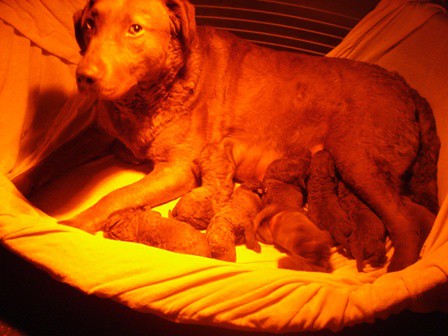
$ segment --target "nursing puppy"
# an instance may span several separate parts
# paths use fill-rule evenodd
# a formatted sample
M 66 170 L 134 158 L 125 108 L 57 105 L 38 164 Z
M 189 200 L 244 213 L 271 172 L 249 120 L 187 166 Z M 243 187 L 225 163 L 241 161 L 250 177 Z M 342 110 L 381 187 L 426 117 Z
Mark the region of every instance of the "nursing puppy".
M 240 39 L 230 34 L 207 27 L 196 28 L 193 5 L 184 0 L 91 0 L 75 19 L 76 37 L 83 55 L 76 72 L 79 91 L 98 97 L 97 118 L 99 125 L 122 144 L 123 156 L 138 162 L 152 161 L 155 169 L 140 181 L 111 193 L 90 208 L 64 223 L 92 232 L 101 229 L 103 222 L 110 213 L 128 207 L 157 205 L 179 197 L 199 184 L 195 163 L 204 145 L 212 143 L 225 143 L 234 161 L 233 178 L 243 181 L 263 178 L 266 167 L 275 159 L 318 146 L 322 146 L 330 152 L 341 178 L 382 220 L 396 249 L 388 270 L 399 270 L 417 261 L 422 238 L 408 214 L 415 211 L 423 212 L 421 218 L 427 218 L 428 209 L 436 214 L 438 208 L 436 174 L 439 145 L 433 114 L 427 103 L 397 75 L 375 66 L 343 59 L 323 58 L 269 50 Z M 409 196 L 412 202 L 403 201 L 403 195 Z
M 254 228 L 263 242 L 273 244 L 283 249 L 289 255 L 278 262 L 280 267 L 303 270 L 327 272 L 331 271 L 331 266 L 329 260 L 331 253 L 330 249 L 332 245 L 329 233 L 318 228 L 318 226 L 309 219 L 303 208 L 305 204 L 306 182 L 309 176 L 310 156 L 299 156 L 295 159 L 285 158 L 274 160 L 267 169 L 262 184 L 263 189 L 261 194 L 263 203 L 262 209 L 256 216 L 254 220 Z
M 307 186 L 308 196 L 308 217 L 319 227 L 328 231 L 339 246 L 348 256 L 353 257 L 356 261 L 358 271 L 362 271 L 367 263 L 375 267 L 382 266 L 386 261 L 385 234 L 385 228 L 380 219 L 361 201 L 338 178 L 331 155 L 328 151 L 320 150 L 313 155 L 310 165 L 309 178 Z M 415 222 L 416 229 L 421 229 L 423 225 L 419 222 Z

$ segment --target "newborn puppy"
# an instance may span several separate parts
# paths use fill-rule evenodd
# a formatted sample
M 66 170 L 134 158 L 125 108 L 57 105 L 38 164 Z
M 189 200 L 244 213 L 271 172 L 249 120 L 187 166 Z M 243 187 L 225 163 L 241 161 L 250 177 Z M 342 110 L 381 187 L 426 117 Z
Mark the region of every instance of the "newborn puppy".
M 211 250 L 212 257 L 222 260 L 231 261 L 236 261 L 236 257 L 235 244 L 245 242 L 247 247 L 257 252 L 260 252 L 260 246 L 256 240 L 253 225 L 254 218 L 261 207 L 261 201 L 258 195 L 252 191 L 255 188 L 249 184 L 243 184 L 235 189 L 230 199 L 212 218 L 206 232 L 206 236 Z
M 175 219 L 183 221 L 200 230 L 207 229 L 206 237 L 211 249 L 211 254 L 214 258 L 227 261 L 236 261 L 235 244 L 245 242 L 247 247 L 256 251 L 260 251 L 260 247 L 256 240 L 253 225 L 253 221 L 261 206 L 261 201 L 258 195 L 252 192 L 259 187 L 260 183 L 246 183 L 234 189 L 233 179 L 234 163 L 229 152 L 230 148 L 224 143 L 211 143 L 204 147 L 196 163 L 198 172 L 201 177 L 201 186 L 192 190 L 180 199 L 171 213 Z
M 204 234 L 196 230 L 188 224 L 172 219 L 163 217 L 157 212 L 152 211 L 147 208 L 131 208 L 115 212 L 110 215 L 105 223 L 104 230 L 104 236 L 111 239 L 141 243 L 147 245 L 164 249 L 175 252 L 195 255 L 207 257 L 211 256 L 210 250 Z
M 263 188 L 262 192 L 263 208 L 261 212 L 257 214 L 254 224 L 255 231 L 259 230 L 259 235 L 262 240 L 266 242 L 272 243 L 272 238 L 269 238 L 269 230 L 266 231 L 266 226 L 260 225 L 264 222 L 269 220 L 272 216 L 282 211 L 286 210 L 303 211 L 304 202 L 304 195 L 306 187 L 306 182 L 309 172 L 310 157 L 309 153 L 303 153 L 298 159 L 284 158 L 273 161 L 267 168 L 262 184 Z
M 274 243 L 269 222 L 274 216 L 281 212 L 290 210 L 304 212 L 303 208 L 304 204 L 304 196 L 302 190 L 298 187 L 294 185 L 290 185 L 274 179 L 265 179 L 262 184 L 263 186 L 261 195 L 263 203 L 263 208 L 256 216 L 254 222 L 254 229 L 257 234 L 257 238 L 261 241 L 268 244 L 272 244 Z
M 279 267 L 284 268 L 307 271 L 326 272 L 331 272 L 332 268 L 329 261 L 331 251 L 332 243 L 330 235 L 325 231 L 320 229 L 312 222 L 309 219 L 304 212 L 287 210 L 274 215 L 269 222 L 269 226 L 274 244 L 284 250 L 289 255 L 279 260 Z
M 233 180 L 234 174 L 234 163 L 229 152 L 230 148 L 223 143 L 213 143 L 205 146 L 201 153 L 197 162 L 196 161 L 198 173 L 201 177 L 201 186 L 184 195 L 177 203 L 172 212 L 172 216 L 178 220 L 186 222 L 199 230 L 203 230 L 207 228 L 211 219 L 223 204 L 230 199 L 234 188 Z
M 283 159 L 275 160 L 268 168 L 263 183 L 264 188 L 262 196 L 263 208 L 257 215 L 254 222 L 254 227 L 262 241 L 276 245 L 284 250 L 289 256 L 278 261 L 281 268 L 290 268 L 299 270 L 328 272 L 332 269 L 329 262 L 331 243 L 331 239 L 328 233 L 318 228 L 314 223 L 310 221 L 303 209 L 304 203 L 305 180 L 308 175 L 309 165 L 309 156 L 297 159 Z
M 386 260 L 385 239 L 385 228 L 382 222 L 371 209 L 353 193 L 339 178 L 335 169 L 332 156 L 328 151 L 322 150 L 312 155 L 308 185 L 308 217 L 322 229 L 326 230 L 330 233 L 334 240 L 349 256 L 356 259 L 358 271 L 362 271 L 366 261 L 375 267 L 379 267 L 384 264 Z

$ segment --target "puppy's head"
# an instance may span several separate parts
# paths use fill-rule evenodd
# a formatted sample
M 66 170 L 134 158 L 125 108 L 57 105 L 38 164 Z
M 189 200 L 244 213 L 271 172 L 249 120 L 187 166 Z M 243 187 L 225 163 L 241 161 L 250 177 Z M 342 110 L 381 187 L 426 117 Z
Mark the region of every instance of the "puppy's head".
M 90 93 L 107 100 L 114 100 L 119 99 L 136 89 L 152 88 L 166 73 L 176 73 L 181 66 L 184 58 L 188 55 L 189 47 L 195 35 L 194 9 L 192 5 L 185 0 L 90 0 L 82 11 L 74 15 L 75 36 L 79 45 L 82 58 L 78 65 L 76 74 L 79 91 Z

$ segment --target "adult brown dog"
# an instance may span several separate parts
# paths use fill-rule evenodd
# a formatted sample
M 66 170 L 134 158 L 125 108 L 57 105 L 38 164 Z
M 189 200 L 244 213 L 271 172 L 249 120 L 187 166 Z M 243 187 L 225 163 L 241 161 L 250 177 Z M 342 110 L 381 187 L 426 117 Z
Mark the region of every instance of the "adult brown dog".
M 436 176 L 439 142 L 431 109 L 426 102 L 397 75 L 375 66 L 343 59 L 323 58 L 269 50 L 240 39 L 228 33 L 205 27 L 195 27 L 193 6 L 184 0 L 91 0 L 75 19 L 76 35 L 83 57 L 77 68 L 77 79 L 79 91 L 98 96 L 98 121 L 103 129 L 122 143 L 129 156 L 139 161 L 154 161 L 154 170 L 139 182 L 111 193 L 90 208 L 65 223 L 91 231 L 99 230 L 109 214 L 123 208 L 147 205 L 154 206 L 181 196 L 197 185 L 198 177 L 195 161 L 205 144 L 225 142 L 234 162 L 234 178 L 242 181 L 262 177 L 267 166 L 275 159 L 321 145 L 331 153 L 336 168 L 342 179 L 383 221 L 396 248 L 388 270 L 399 270 L 418 260 L 420 241 L 419 230 L 410 218 L 416 213 L 429 222 L 434 218 L 426 208 L 435 213 L 438 209 Z

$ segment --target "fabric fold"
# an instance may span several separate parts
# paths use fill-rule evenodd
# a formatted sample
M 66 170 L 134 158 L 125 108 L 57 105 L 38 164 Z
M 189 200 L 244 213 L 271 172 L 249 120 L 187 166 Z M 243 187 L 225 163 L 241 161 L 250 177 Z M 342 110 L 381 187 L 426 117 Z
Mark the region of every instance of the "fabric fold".
M 73 34 L 72 21 L 66 19 L 72 17 L 75 12 L 83 8 L 85 4 L 85 0 L 69 0 L 63 1 L 41 0 L 2 0 L 0 3 L 0 19 L 9 24 L 32 42 L 47 52 L 65 60 L 65 61 L 76 65 L 80 57 Z
M 411 35 L 416 30 L 420 28 L 435 15 L 443 13 L 444 15 L 447 11 L 440 5 L 432 4 L 427 1 L 389 0 L 383 0 L 374 11 L 370 13 L 344 38 L 343 42 L 326 55 L 330 57 L 339 57 L 356 59 L 356 60 L 375 63 L 385 54 Z M 393 35 L 389 33 L 393 31 Z

